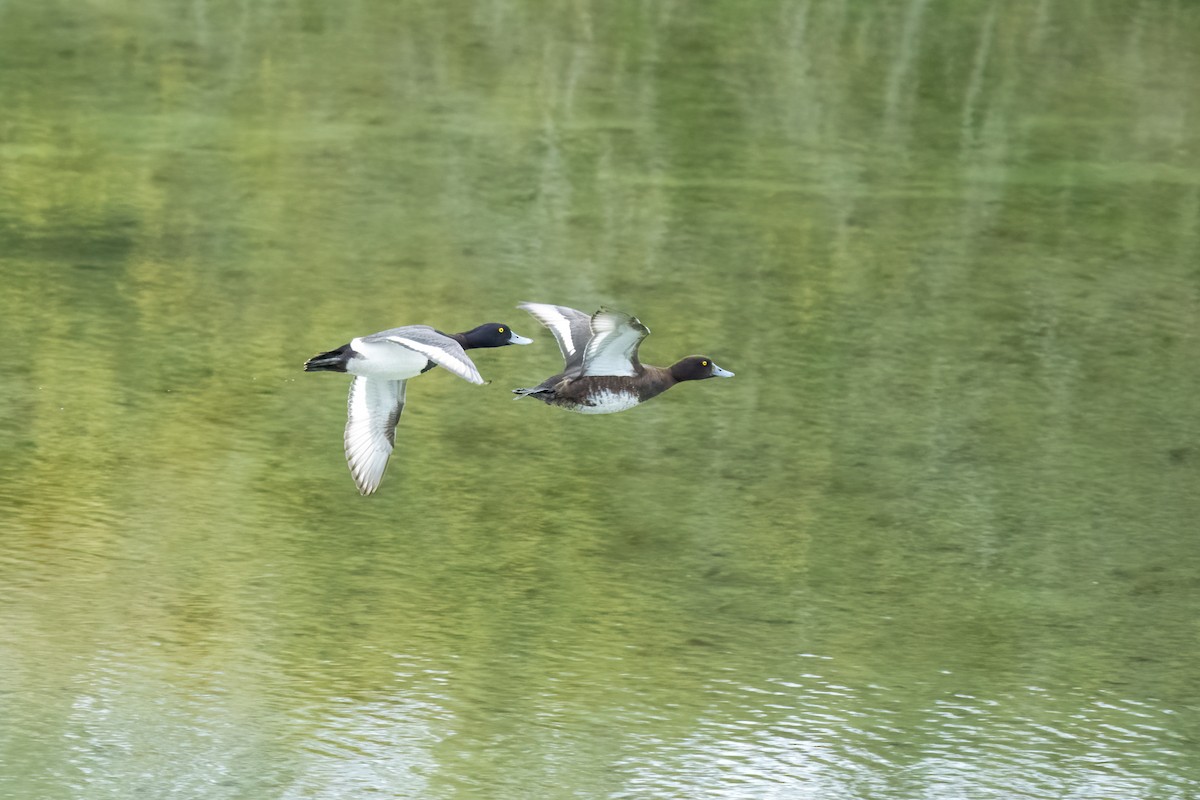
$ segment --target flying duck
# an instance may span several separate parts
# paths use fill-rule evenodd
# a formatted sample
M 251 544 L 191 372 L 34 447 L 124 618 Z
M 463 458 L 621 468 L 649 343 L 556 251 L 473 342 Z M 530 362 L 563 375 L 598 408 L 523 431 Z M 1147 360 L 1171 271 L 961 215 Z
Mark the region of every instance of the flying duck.
M 557 341 L 565 361 L 564 370 L 534 387 L 512 390 L 519 397 L 534 397 L 548 404 L 583 414 L 615 413 L 635 407 L 660 394 L 679 382 L 717 377 L 732 378 L 735 374 L 718 366 L 709 357 L 697 355 L 687 357 L 666 368 L 642 364 L 638 357 L 639 344 L 651 331 L 636 318 L 623 312 L 603 308 L 590 316 L 578 310 L 563 306 L 526 302 L 518 305 L 551 331 Z
M 459 377 L 476 384 L 485 383 L 465 351 L 469 349 L 531 344 L 532 340 L 519 335 L 504 323 L 488 323 L 462 333 L 447 334 L 425 325 L 403 326 L 356 338 L 336 349 L 313 356 L 304 364 L 306 372 L 327 371 L 349 373 L 355 376 L 349 391 L 348 416 L 344 434 L 345 453 L 351 473 L 361 495 L 373 494 L 378 487 L 394 447 L 395 429 L 405 404 L 407 380 L 439 366 Z

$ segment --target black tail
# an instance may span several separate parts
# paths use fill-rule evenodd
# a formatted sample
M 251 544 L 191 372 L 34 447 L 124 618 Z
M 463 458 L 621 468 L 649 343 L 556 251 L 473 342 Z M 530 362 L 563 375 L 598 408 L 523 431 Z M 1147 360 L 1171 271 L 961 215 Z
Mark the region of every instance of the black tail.
M 350 345 L 346 344 L 334 350 L 316 355 L 306 361 L 304 370 L 310 372 L 317 371 L 331 371 L 344 373 L 348 362 L 353 355 Z

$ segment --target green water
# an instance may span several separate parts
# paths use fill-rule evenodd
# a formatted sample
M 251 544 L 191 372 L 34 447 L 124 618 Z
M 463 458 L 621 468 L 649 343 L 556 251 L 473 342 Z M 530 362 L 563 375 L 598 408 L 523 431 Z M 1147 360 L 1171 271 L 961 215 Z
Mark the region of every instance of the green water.
M 1200 9 L 1180 2 L 512 2 L 8 0 L 0 19 L 0 798 L 65 798 L 1194 798 L 1200 790 L 1200 420 L 1200 91 Z M 388 326 L 422 323 L 459 331 L 495 319 L 538 341 L 477 354 L 482 388 L 437 370 L 411 383 L 390 469 L 377 496 L 359 498 L 341 454 L 347 380 L 300 370 L 307 356 Z M 640 355 L 654 365 L 703 351 L 738 377 L 681 386 L 633 412 L 592 418 L 509 398 L 562 365 L 549 334 L 513 305 L 524 300 L 629 310 L 653 329 Z

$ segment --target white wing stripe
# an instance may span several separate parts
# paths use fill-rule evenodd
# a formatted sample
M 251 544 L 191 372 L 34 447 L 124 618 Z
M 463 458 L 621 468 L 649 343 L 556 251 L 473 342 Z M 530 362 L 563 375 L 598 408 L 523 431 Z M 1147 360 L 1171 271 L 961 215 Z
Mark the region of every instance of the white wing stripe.
M 457 376 L 476 384 L 486 383 L 472 362 L 458 344 L 450 340 L 453 350 L 449 345 L 438 347 L 404 336 L 395 335 L 387 337 L 389 340 L 420 353 Z
M 591 324 L 593 335 L 585 350 L 583 362 L 583 374 L 591 376 L 633 376 L 637 374 L 633 364 L 633 359 L 643 338 L 650 331 L 635 318 L 620 312 L 600 311 L 592 317 Z
M 572 339 L 571 324 L 569 319 L 553 305 L 532 303 L 524 303 L 519 306 L 527 311 L 551 331 L 558 342 L 565 357 L 569 357 L 575 353 L 577 348 L 576 344 Z

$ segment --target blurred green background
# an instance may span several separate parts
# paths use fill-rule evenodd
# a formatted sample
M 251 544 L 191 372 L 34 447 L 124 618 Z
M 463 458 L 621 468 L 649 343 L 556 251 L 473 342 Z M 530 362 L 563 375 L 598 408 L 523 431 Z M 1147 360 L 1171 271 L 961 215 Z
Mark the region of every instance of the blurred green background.
M 93 798 L 1193 798 L 1200 787 L 1200 551 L 1198 547 L 1200 223 L 1200 10 L 1190 3 L 1091 1 L 539 2 L 11 0 L 0 5 L 0 797 Z M 537 340 L 534 347 L 479 351 L 480 388 L 437 370 L 411 384 L 391 466 L 378 495 L 359 498 L 341 455 L 347 379 L 301 372 L 306 357 L 385 327 L 423 323 L 455 332 L 496 319 Z M 586 418 L 510 397 L 561 367 L 551 335 L 514 306 L 523 300 L 628 310 L 653 329 L 640 354 L 655 365 L 703 351 L 738 377 L 683 386 L 627 414 Z

